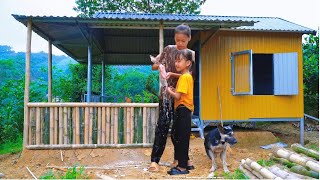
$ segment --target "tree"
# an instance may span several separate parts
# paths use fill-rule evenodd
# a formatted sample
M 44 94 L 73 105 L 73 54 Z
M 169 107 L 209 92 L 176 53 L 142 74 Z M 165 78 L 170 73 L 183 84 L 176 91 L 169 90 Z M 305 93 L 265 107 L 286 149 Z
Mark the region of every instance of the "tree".
M 76 11 L 81 13 L 78 15 L 81 17 L 92 17 L 94 13 L 99 12 L 129 12 L 150 13 L 168 13 L 191 14 L 200 14 L 200 6 L 204 4 L 206 0 L 111 0 L 113 1 L 105 0 L 76 0 L 77 6 L 72 9 Z
M 303 75 L 304 85 L 304 95 L 305 113 L 318 117 L 319 115 L 319 37 L 317 36 L 310 35 L 306 37 L 305 36 L 305 41 L 303 44 L 303 66 L 304 72 L 303 70 L 304 77 Z

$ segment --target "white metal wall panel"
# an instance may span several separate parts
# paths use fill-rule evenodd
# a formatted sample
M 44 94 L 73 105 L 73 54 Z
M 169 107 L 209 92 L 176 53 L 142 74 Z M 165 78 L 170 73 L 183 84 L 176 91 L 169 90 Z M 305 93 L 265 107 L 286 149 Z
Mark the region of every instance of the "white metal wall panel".
M 277 53 L 273 55 L 274 71 L 274 95 L 297 95 L 298 93 L 298 54 L 295 52 L 291 53 Z

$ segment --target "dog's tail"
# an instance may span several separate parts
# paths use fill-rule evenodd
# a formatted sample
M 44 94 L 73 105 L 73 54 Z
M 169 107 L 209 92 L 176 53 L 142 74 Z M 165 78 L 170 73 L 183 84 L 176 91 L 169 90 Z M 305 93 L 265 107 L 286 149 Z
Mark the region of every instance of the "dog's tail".
M 204 144 L 206 153 L 209 158 L 212 159 L 211 155 L 210 154 L 211 149 L 210 146 L 210 141 L 209 137 L 206 136 L 205 139 Z

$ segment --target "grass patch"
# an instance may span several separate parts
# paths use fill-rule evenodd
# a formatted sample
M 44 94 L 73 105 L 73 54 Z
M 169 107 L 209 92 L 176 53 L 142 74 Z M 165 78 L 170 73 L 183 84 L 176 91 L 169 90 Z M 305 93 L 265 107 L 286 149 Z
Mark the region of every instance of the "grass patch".
M 224 178 L 229 179 L 249 179 L 249 178 L 245 176 L 243 172 L 238 168 L 234 171 L 236 172 L 230 173 L 225 173 L 223 174 Z
M 319 152 L 319 145 L 317 144 L 307 144 L 306 147 L 307 148 L 314 150 L 318 152 Z
M 0 145 L 0 154 L 6 154 L 10 153 L 12 154 L 17 153 L 21 151 L 22 151 L 23 148 L 22 143 L 23 145 L 23 141 L 22 137 L 20 137 L 16 140 L 18 141 L 13 142 L 9 141 L 5 143 Z
M 264 167 L 268 166 L 267 167 L 274 165 L 276 163 L 272 160 L 268 160 L 260 159 L 262 160 L 258 160 L 257 163 L 262 166 Z
M 88 179 L 87 174 L 86 176 L 85 170 L 83 166 L 79 167 L 77 166 L 79 165 L 75 165 L 73 168 L 69 168 L 65 174 L 63 174 L 59 172 L 53 173 L 52 170 L 48 170 L 45 174 L 40 177 L 39 179 Z

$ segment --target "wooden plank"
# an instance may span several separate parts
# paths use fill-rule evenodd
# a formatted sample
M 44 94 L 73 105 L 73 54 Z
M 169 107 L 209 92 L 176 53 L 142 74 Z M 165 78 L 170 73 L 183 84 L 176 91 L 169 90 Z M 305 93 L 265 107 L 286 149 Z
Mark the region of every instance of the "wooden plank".
M 143 143 L 147 143 L 147 108 L 145 107 L 143 107 Z
M 101 117 L 102 115 L 101 119 L 102 123 L 101 121 L 101 129 L 102 127 L 101 132 L 101 144 L 105 144 L 106 142 L 106 109 L 107 108 L 103 107 L 102 108 Z
M 84 144 L 88 144 L 89 140 L 89 107 L 87 107 L 85 108 L 84 123 Z
M 131 131 L 130 133 L 131 127 L 130 119 L 131 115 L 131 109 L 129 108 L 127 108 L 127 116 L 126 114 L 127 118 L 126 120 L 127 126 L 126 132 L 127 140 L 127 144 L 130 144 L 131 142 Z
M 77 108 L 73 108 L 72 111 L 72 143 L 70 144 L 76 144 L 76 110 L 75 109 Z
M 93 103 L 95 102 L 86 103 L 80 102 L 82 103 L 76 103 L 58 102 L 54 102 L 50 103 L 46 102 L 31 102 L 26 104 L 29 107 L 158 107 L 158 103 Z
M 152 142 L 151 137 L 152 136 L 151 133 L 152 135 L 151 128 L 151 123 L 152 125 L 151 120 L 151 109 L 149 108 L 147 108 L 147 128 L 148 126 L 147 136 L 148 138 L 147 143 L 151 143 Z
M 41 127 L 40 112 L 41 114 L 40 108 L 36 108 L 36 145 L 38 145 L 41 143 L 40 139 L 41 141 L 40 135 L 41 137 L 40 127 Z
M 29 125 L 28 130 L 29 128 L 28 133 L 28 137 L 29 135 L 28 140 L 28 145 L 32 145 L 33 143 L 33 139 L 32 126 L 32 122 L 35 120 L 33 120 L 35 115 L 34 112 L 35 114 L 34 108 L 30 108 L 28 112 L 29 112 L 29 118 L 28 127 Z
M 93 127 L 93 107 L 90 107 L 89 110 L 89 144 L 93 144 L 93 135 L 92 137 L 93 131 L 92 133 Z
M 123 130 L 124 144 L 128 144 L 127 133 L 127 108 L 123 108 L 123 125 L 124 123 L 123 127 L 124 126 Z
M 106 110 L 106 139 L 105 143 L 108 144 L 110 143 L 110 130 L 111 132 L 110 126 L 111 128 L 110 119 L 110 107 L 107 107 Z
M 50 140 L 49 144 L 54 144 L 54 108 L 52 107 L 50 107 L 50 120 L 49 118 L 50 124 Z
M 115 108 L 114 111 L 114 144 L 118 144 L 118 114 L 119 108 Z
M 131 132 L 130 137 L 131 135 L 130 144 L 133 144 L 134 138 L 134 107 L 129 108 L 131 109 L 131 115 L 130 119 L 131 127 L 130 134 Z
M 48 102 L 52 102 L 52 41 L 50 40 L 48 40 Z
M 76 144 L 80 144 L 80 111 L 79 107 L 75 107 L 75 112 L 76 110 L 75 117 L 75 127 L 76 131 L 75 129 L 76 134 L 76 138 L 75 142 Z
M 101 144 L 101 108 L 100 107 L 96 108 L 98 109 L 98 117 L 97 124 L 98 122 L 97 129 L 97 144 Z
M 63 128 L 63 107 L 59 107 L 59 144 L 63 144 L 63 131 L 64 133 Z
M 54 107 L 54 138 L 53 142 L 54 144 L 58 144 L 58 124 L 59 122 L 58 117 L 59 119 L 58 111 L 58 107 Z
M 60 149 L 86 149 L 105 148 L 151 148 L 153 144 L 144 144 L 140 143 L 142 144 L 98 144 L 76 144 L 58 145 L 29 145 L 25 148 L 32 150 L 41 150 Z
M 149 142 L 154 142 L 155 133 L 156 123 L 156 108 L 150 108 L 151 110 L 151 129 L 150 133 L 151 131 L 150 137 L 151 141 Z

